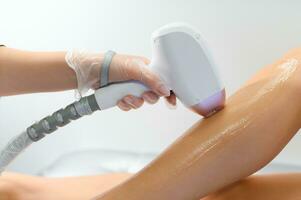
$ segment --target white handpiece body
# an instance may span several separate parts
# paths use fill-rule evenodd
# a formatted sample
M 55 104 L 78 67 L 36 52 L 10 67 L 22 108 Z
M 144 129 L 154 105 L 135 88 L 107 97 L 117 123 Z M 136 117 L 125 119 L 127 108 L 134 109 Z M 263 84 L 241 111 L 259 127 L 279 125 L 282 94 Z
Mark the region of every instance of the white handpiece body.
M 153 49 L 151 62 L 149 66 L 153 72 L 157 73 L 165 83 L 176 95 L 179 100 L 186 106 L 193 109 L 200 114 L 204 115 L 203 112 L 208 113 L 221 108 L 225 100 L 225 92 L 217 73 L 215 64 L 209 52 L 205 43 L 198 32 L 193 28 L 185 24 L 179 23 L 174 23 L 163 27 L 154 32 L 152 39 L 152 45 Z M 115 83 L 99 89 L 94 93 L 99 107 L 103 110 L 115 106 L 117 102 L 127 95 L 141 96 L 146 91 L 151 90 L 138 81 L 126 81 L 128 82 Z

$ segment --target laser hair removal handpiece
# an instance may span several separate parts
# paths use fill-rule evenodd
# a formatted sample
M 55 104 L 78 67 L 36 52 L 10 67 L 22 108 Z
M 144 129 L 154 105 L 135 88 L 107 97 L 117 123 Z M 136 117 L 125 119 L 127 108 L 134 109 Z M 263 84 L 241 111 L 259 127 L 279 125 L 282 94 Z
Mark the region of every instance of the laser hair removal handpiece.
M 199 114 L 207 117 L 219 110 L 223 108 L 225 100 L 225 92 L 217 73 L 215 64 L 203 40 L 198 32 L 193 28 L 188 25 L 180 23 L 175 23 L 164 26 L 153 33 L 152 41 L 153 53 L 152 61 L 149 66 L 153 71 L 159 75 L 166 84 L 176 95 L 179 100 L 187 107 Z M 4 170 L 7 165 L 23 150 L 32 143 L 38 141 L 58 128 L 67 124 L 72 120 L 78 119 L 83 116 L 92 114 L 94 111 L 107 109 L 115 106 L 120 99 L 127 95 L 141 96 L 143 92 L 150 90 L 148 87 L 137 81 L 127 81 L 120 83 L 115 83 L 99 89 L 92 95 L 81 98 L 80 100 L 69 105 L 65 108 L 57 111 L 32 125 L 19 135 L 10 141 L 0 153 L 0 173 Z
M 216 67 L 206 46 L 199 33 L 193 28 L 184 24 L 175 23 L 164 26 L 153 33 L 152 40 L 152 59 L 149 67 L 160 76 L 167 85 L 176 95 L 179 100 L 186 106 L 203 116 L 207 116 L 222 108 L 225 100 L 225 91 L 216 72 Z M 144 92 L 150 90 L 146 86 L 138 82 L 133 81 L 129 81 L 121 84 L 113 84 L 95 92 L 96 100 L 101 110 L 115 106 L 120 99 L 128 94 L 139 96 Z

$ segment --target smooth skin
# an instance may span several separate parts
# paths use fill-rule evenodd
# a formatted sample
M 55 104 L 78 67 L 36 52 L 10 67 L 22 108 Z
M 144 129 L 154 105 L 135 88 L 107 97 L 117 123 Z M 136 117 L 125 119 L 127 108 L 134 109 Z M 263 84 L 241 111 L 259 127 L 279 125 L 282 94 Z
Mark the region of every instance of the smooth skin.
M 77 89 L 77 79 L 74 70 L 69 67 L 66 62 L 65 59 L 66 52 L 38 52 L 24 51 L 6 47 L 0 47 L 0 96 L 8 96 L 28 93 L 47 92 L 51 92 L 74 89 Z M 138 59 L 146 64 L 149 62 L 147 58 L 129 55 L 116 54 L 112 61 L 110 69 L 114 69 L 110 73 L 110 79 L 112 82 L 117 81 L 138 80 L 149 86 L 153 90 L 144 93 L 141 98 L 130 95 L 126 96 L 118 102 L 118 107 L 124 111 L 128 111 L 132 109 L 137 109 L 142 106 L 145 101 L 151 104 L 156 103 L 161 96 L 167 96 L 166 99 L 171 105 L 176 105 L 176 99 L 174 94 L 168 95 L 169 91 L 162 90 L 162 82 L 157 75 L 151 72 L 148 68 L 139 66 L 136 62 L 129 62 Z M 99 57 L 103 57 L 103 54 L 99 53 Z M 143 72 L 143 76 L 141 76 L 141 71 Z M 122 73 L 126 73 L 126 77 Z M 99 72 L 94 72 L 98 75 Z M 122 71 L 117 69 L 123 69 Z
M 296 200 L 301 199 L 301 173 L 293 173 L 289 174 L 279 174 L 261 175 L 257 175 L 251 176 L 226 187 L 202 200 Z
M 108 174 L 95 176 L 91 176 L 60 178 L 45 178 L 25 175 L 16 173 L 6 172 L 0 179 L 0 200 L 55 200 L 59 199 L 68 200 L 82 200 L 89 199 L 97 194 L 104 192 L 116 186 L 131 177 L 133 175 L 124 173 Z M 295 200 L 301 198 L 301 173 L 292 173 L 290 174 L 254 175 L 230 185 L 200 200 L 264 200 L 270 199 L 275 200 Z
M 287 54 L 280 60 L 272 65 L 268 66 L 255 75 L 239 90 L 227 100 L 225 109 L 205 120 L 200 120 L 181 137 L 148 166 L 138 173 L 128 179 L 124 177 L 120 178 L 122 183 L 117 182 L 109 186 L 118 185 L 103 193 L 101 180 L 96 184 L 99 189 L 100 196 L 94 199 L 107 200 L 141 199 L 148 200 L 198 200 L 202 198 L 209 199 L 235 199 L 234 194 L 244 194 L 256 186 L 242 190 L 244 182 L 236 182 L 255 172 L 273 159 L 297 132 L 301 124 L 301 64 L 301 49 L 296 49 Z M 287 176 L 282 176 L 278 180 L 287 180 L 287 190 L 276 190 L 274 194 L 264 192 L 252 195 L 262 195 L 262 199 L 269 199 L 269 195 L 281 194 L 284 200 L 291 197 L 290 188 L 296 189 L 300 183 Z M 74 199 L 83 192 L 75 191 L 73 186 L 65 190 L 67 194 L 74 193 Z M 82 191 L 85 187 L 79 177 L 76 184 L 82 185 Z M 270 185 L 266 182 L 267 188 L 279 187 L 283 185 Z M 294 199 L 301 198 L 301 194 L 294 192 Z M 227 198 L 227 195 L 231 195 L 231 191 L 233 191 L 233 198 Z M 62 181 L 66 180 L 66 187 L 69 179 L 60 179 Z M 46 190 L 44 197 L 50 196 Z M 95 187 L 93 183 L 86 188 Z M 260 185 L 262 179 L 256 179 Z M 44 181 L 49 179 L 36 178 Z M 60 195 L 53 198 L 60 199 Z M 61 191 L 58 186 L 56 191 Z M 92 198 L 92 194 L 86 198 Z M 59 180 L 53 178 L 54 182 Z M 76 177 L 72 180 L 76 182 Z M 32 184 L 27 182 L 27 186 Z
M 96 176 L 54 178 L 45 178 L 9 172 L 4 172 L 0 178 L 0 199 L 3 200 L 80 200 L 91 199 L 92 197 L 113 187 L 125 180 L 132 175 L 129 174 L 122 173 L 116 174 L 108 174 Z
M 224 109 L 208 119 L 199 121 L 155 160 L 148 166 L 128 180 L 95 199 L 102 200 L 118 200 L 127 199 L 136 200 L 140 199 L 149 200 L 155 199 L 162 200 L 172 199 L 177 200 L 197 200 L 205 196 L 252 174 L 272 160 L 298 131 L 301 125 L 301 50 L 297 49 L 292 51 L 277 62 L 265 68 L 248 81 L 244 86 L 228 99 Z

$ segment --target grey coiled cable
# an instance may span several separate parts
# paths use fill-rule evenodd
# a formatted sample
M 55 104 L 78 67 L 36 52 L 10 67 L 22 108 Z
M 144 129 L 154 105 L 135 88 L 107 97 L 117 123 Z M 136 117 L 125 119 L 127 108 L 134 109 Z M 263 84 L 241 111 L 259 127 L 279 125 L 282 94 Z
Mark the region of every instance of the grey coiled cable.
M 83 116 L 92 114 L 95 111 L 100 109 L 96 101 L 94 94 L 89 96 L 81 98 L 80 100 L 73 103 L 64 108 L 59 110 L 28 127 L 25 131 L 20 134 L 12 139 L 4 148 L 4 149 L 0 151 L 0 175 L 4 171 L 7 166 L 25 149 L 34 142 L 38 141 L 47 135 L 55 131 L 59 127 L 64 126 L 72 121 L 77 119 Z
M 72 121 L 77 119 L 83 116 L 92 114 L 95 111 L 100 109 L 98 105 L 94 94 L 89 96 L 81 98 L 80 100 L 73 103 L 64 108 L 59 110 L 28 127 L 25 131 L 13 138 L 0 152 L 0 175 L 11 162 L 25 149 L 34 142 L 38 141 L 47 135 L 55 131 L 60 127 L 64 126 Z M 104 62 L 102 67 L 100 84 L 102 88 L 107 85 L 109 80 L 109 70 L 110 64 L 115 53 L 114 51 L 108 51 L 105 55 Z
M 10 140 L 8 144 L 1 150 L 0 155 L 0 174 L 4 171 L 7 165 L 18 155 L 31 144 L 34 142 L 29 138 L 29 137 L 26 131 L 23 132 Z

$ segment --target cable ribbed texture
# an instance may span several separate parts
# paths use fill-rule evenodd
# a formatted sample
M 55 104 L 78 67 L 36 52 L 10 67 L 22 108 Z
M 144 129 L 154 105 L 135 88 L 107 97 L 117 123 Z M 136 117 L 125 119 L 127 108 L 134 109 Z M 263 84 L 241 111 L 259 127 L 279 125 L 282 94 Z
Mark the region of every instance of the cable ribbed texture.
M 69 123 L 73 120 L 75 120 L 83 116 L 92 114 L 95 111 L 100 109 L 97 103 L 94 94 L 86 97 L 81 98 L 80 100 L 69 105 L 65 108 L 59 110 L 55 112 L 51 115 L 46 117 L 27 128 L 26 131 L 15 137 L 0 151 L 0 175 L 11 162 L 25 149 L 32 143 L 38 141 L 47 135 L 57 130 L 57 128 L 62 127 Z
M 19 135 L 10 140 L 8 144 L 1 150 L 0 155 L 0 174 L 2 173 L 7 166 L 9 164 L 16 158 L 18 154 L 19 154 L 25 149 L 33 142 L 28 136 L 26 132 L 26 130 Z

